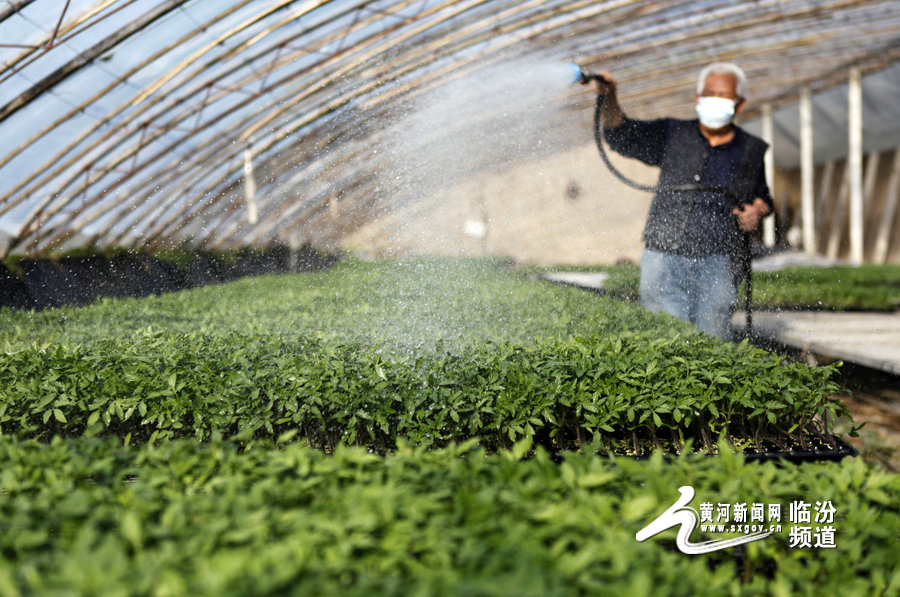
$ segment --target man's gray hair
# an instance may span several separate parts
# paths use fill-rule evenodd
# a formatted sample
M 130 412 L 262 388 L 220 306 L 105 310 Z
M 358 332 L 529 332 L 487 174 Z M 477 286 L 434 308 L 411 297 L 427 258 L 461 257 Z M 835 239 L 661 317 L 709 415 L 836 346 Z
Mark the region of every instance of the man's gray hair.
M 707 78 L 711 75 L 722 75 L 729 74 L 735 77 L 736 81 L 736 93 L 741 98 L 745 98 L 746 86 L 746 76 L 743 70 L 735 64 L 719 62 L 708 65 L 700 72 L 699 79 L 697 85 L 697 95 L 702 94 Z

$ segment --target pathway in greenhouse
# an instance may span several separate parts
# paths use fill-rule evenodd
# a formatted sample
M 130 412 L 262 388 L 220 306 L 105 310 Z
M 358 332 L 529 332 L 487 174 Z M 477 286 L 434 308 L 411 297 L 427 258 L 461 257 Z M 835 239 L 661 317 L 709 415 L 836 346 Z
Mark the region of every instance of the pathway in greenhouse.
M 582 273 L 580 272 L 553 272 L 540 275 L 545 279 L 558 284 L 567 285 L 589 290 L 600 291 L 604 291 L 604 284 L 609 277 L 609 273 L 601 272 Z
M 843 360 L 900 376 L 900 313 L 861 313 L 794 311 L 763 311 L 753 313 L 754 334 L 771 339 L 814 356 Z M 743 329 L 746 318 L 744 312 L 736 312 L 732 321 L 736 329 Z

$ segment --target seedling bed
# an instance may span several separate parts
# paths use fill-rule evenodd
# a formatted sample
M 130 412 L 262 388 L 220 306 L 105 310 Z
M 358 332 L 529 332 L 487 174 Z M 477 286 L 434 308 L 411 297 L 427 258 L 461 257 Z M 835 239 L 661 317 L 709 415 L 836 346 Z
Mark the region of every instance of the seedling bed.
M 654 595 L 768 595 L 779 587 L 786 594 L 841 595 L 889 595 L 884 586 L 896 571 L 896 538 L 900 530 L 900 477 L 875 470 L 858 459 L 800 467 L 749 464 L 729 452 L 713 458 L 601 459 L 571 454 L 558 466 L 539 447 L 523 462 L 532 445 L 526 441 L 489 458 L 473 441 L 432 452 L 403 446 L 385 459 L 358 448 L 339 448 L 332 457 L 296 444 L 247 446 L 217 439 L 203 445 L 195 439 L 125 447 L 116 439 L 83 438 L 42 443 L 0 438 L 4 508 L 0 509 L 0 577 L 4 594 L 40 595 L 77 594 L 175 595 L 234 597 L 246 595 L 561 595 L 636 594 L 651 582 Z M 781 505 L 830 499 L 836 508 L 837 549 L 794 549 L 789 544 L 790 526 L 743 552 L 722 552 L 705 557 L 686 556 L 673 547 L 675 530 L 640 543 L 634 535 L 672 503 L 682 485 L 691 485 L 700 499 L 732 504 L 750 501 Z M 736 574 L 730 553 L 742 564 Z
M 740 446 L 734 438 L 750 438 L 759 448 L 766 441 L 807 443 L 817 438 L 830 444 L 833 422 L 847 413 L 843 404 L 828 397 L 840 388 L 830 380 L 836 368 L 788 364 L 745 343 L 737 345 L 716 341 L 671 318 L 649 314 L 617 302 L 521 280 L 516 274 L 474 264 L 416 263 L 375 267 L 349 263 L 318 277 L 256 280 L 140 301 L 106 302 L 84 309 L 34 315 L 3 313 L 13 333 L 0 360 L 0 431 L 48 441 L 54 436 L 115 435 L 135 444 L 188 436 L 207 441 L 214 433 L 268 441 L 286 435 L 330 453 L 339 445 L 359 445 L 383 454 L 396 449 L 398 438 L 434 449 L 478 437 L 488 451 L 502 450 L 527 437 L 548 450 L 582 450 L 593 442 L 622 443 L 621 452 L 639 455 L 662 449 L 680 454 L 691 439 L 696 450 L 712 452 L 719 437 Z M 466 299 L 449 306 L 457 286 L 466 286 Z M 371 330 L 361 329 L 360 320 L 373 322 Z

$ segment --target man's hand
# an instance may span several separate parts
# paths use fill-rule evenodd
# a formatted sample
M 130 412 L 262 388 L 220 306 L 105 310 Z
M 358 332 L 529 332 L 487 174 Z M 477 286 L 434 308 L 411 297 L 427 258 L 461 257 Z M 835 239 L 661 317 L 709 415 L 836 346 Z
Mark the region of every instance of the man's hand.
M 599 81 L 595 79 L 591 80 L 591 86 L 595 93 L 605 95 L 611 95 L 615 96 L 616 90 L 617 82 L 609 70 L 603 70 L 598 74 L 606 80 L 606 83 Z
M 758 226 L 761 219 L 769 214 L 769 208 L 765 201 L 761 198 L 755 198 L 753 204 L 749 205 L 743 205 L 742 208 L 735 208 L 732 212 L 738 219 L 741 230 L 748 232 L 755 230 Z
M 598 95 L 605 95 L 605 100 L 601 117 L 601 124 L 607 128 L 615 128 L 621 125 L 624 121 L 624 115 L 619 105 L 617 98 L 617 82 L 611 73 L 607 70 L 604 70 L 599 73 L 606 81 L 591 80 L 591 87 Z

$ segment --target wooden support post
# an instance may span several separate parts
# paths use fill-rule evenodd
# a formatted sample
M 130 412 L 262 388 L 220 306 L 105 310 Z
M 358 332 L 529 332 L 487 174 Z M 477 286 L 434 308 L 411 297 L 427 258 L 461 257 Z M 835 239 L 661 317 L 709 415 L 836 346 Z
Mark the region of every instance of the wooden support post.
M 897 205 L 900 198 L 900 147 L 894 151 L 894 158 L 886 195 L 884 209 L 880 221 L 879 228 L 873 254 L 873 263 L 882 264 L 887 260 L 891 234 L 893 230 L 893 223 L 895 218 Z
M 785 223 L 790 222 L 790 193 L 786 188 L 781 190 L 781 202 L 776 206 L 780 220 Z
M 864 166 L 863 197 L 863 208 L 865 217 L 872 221 L 872 207 L 876 184 L 878 174 L 882 156 L 881 152 L 872 151 L 868 155 Z M 870 231 L 868 240 L 864 235 L 863 240 L 863 245 L 864 263 L 866 259 L 867 245 L 871 254 L 872 242 L 871 237 L 875 236 Z
M 863 195 L 863 204 L 865 209 L 868 209 L 873 197 L 881 155 L 879 152 L 870 152 L 866 161 L 864 172 Z
M 823 169 L 819 187 L 819 192 L 816 201 L 815 218 L 817 222 L 822 222 L 824 218 L 825 208 L 828 201 L 828 197 L 832 184 L 835 167 L 835 161 L 832 160 L 826 163 Z
M 243 167 L 245 200 L 247 208 L 247 221 L 251 224 L 256 224 L 258 216 L 257 205 L 255 199 L 256 187 L 253 169 L 253 155 L 252 148 L 249 147 L 244 150 L 244 163 Z
M 828 259 L 834 260 L 838 258 L 847 208 L 850 180 L 850 167 L 848 162 L 844 168 L 844 173 L 841 186 L 837 198 L 835 210 L 832 216 L 832 220 L 826 252 Z
M 769 144 L 769 148 L 765 155 L 764 160 L 765 176 L 767 185 L 774 204 L 774 173 L 775 169 L 774 152 L 774 138 L 772 108 L 771 103 L 767 102 L 762 107 L 763 112 L 762 123 L 762 137 L 765 142 Z M 770 247 L 774 247 L 776 242 L 775 225 L 775 217 L 774 212 L 763 219 L 763 241 L 765 246 Z
M 332 222 L 336 222 L 339 218 L 340 212 L 340 207 L 338 199 L 338 192 L 333 192 L 329 200 L 329 217 Z
M 799 108 L 800 112 L 800 142 L 801 164 L 801 211 L 804 253 L 811 254 L 816 254 L 816 226 L 814 210 L 814 197 L 813 178 L 814 174 L 813 149 L 812 106 L 809 88 L 807 84 L 802 90 Z
M 857 66 L 850 67 L 848 99 L 849 109 L 848 120 L 849 132 L 849 154 L 848 159 L 849 177 L 850 213 L 850 260 L 855 264 L 862 264 L 864 259 L 864 206 L 863 183 L 863 133 L 862 92 L 860 71 Z

